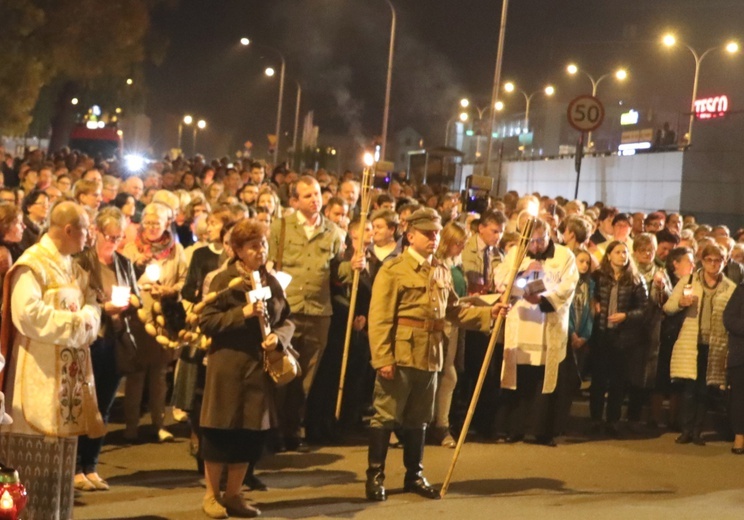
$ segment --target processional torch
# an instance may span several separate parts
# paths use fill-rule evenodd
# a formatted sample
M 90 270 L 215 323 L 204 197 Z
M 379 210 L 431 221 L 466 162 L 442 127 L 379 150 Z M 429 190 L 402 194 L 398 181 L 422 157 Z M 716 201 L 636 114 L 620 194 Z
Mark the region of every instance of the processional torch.
M 335 414 L 336 421 L 340 419 L 345 379 L 350 345 L 353 327 L 360 275 L 360 271 L 354 270 L 345 338 L 341 367 L 338 393 Z M 369 210 L 371 204 L 370 193 L 372 185 L 374 173 L 374 156 L 370 153 L 365 153 L 364 158 L 365 167 L 363 171 L 361 187 L 361 208 L 359 230 L 358 238 L 355 250 L 354 255 L 364 254 L 364 231 Z
M 445 498 L 460 453 L 465 441 L 493 355 L 500 330 L 504 322 L 504 316 L 499 312 L 491 332 L 488 346 L 480 372 L 457 444 L 451 464 L 440 492 L 440 497 Z M 501 303 L 508 305 L 510 301 L 513 285 L 519 269 L 525 257 L 535 224 L 537 211 L 531 212 L 521 227 L 521 233 L 514 257 L 505 281 L 505 290 L 501 297 Z

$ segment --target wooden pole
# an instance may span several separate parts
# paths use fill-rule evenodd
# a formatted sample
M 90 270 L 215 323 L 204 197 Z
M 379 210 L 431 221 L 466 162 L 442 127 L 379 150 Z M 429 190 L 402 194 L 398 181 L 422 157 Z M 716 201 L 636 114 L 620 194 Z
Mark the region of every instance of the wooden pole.
M 341 367 L 335 414 L 336 421 L 340 419 L 345 379 L 347 367 L 350 344 L 353 328 L 353 324 L 360 276 L 360 272 L 355 270 L 353 274 L 352 288 L 349 309 Z M 372 179 L 373 173 L 369 167 L 365 167 L 363 174 L 361 188 L 361 206 L 359 230 L 359 234 L 355 251 L 354 256 L 358 254 L 364 254 L 364 232 L 371 201 L 369 195 L 372 184 Z
M 466 416 L 461 433 L 460 433 L 452 461 L 440 492 L 440 497 L 444 498 L 446 494 L 454 472 L 455 467 L 466 438 L 485 379 L 489 369 L 496 343 L 497 338 L 504 321 L 504 317 L 500 313 L 492 329 L 488 346 L 481 369 Z M 507 305 L 510 299 L 513 285 L 520 266 L 525 256 L 535 222 L 534 218 L 530 218 L 521 233 L 517 251 L 505 282 L 506 286 L 500 302 Z

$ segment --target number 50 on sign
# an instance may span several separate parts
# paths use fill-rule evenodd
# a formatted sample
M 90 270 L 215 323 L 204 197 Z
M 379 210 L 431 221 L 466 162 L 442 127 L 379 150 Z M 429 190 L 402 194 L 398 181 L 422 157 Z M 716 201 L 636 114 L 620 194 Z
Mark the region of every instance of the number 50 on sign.
M 581 132 L 590 132 L 595 130 L 601 126 L 605 116 L 605 111 L 601 102 L 598 98 L 587 95 L 583 95 L 576 98 L 569 103 L 567 114 L 569 123 L 572 127 Z

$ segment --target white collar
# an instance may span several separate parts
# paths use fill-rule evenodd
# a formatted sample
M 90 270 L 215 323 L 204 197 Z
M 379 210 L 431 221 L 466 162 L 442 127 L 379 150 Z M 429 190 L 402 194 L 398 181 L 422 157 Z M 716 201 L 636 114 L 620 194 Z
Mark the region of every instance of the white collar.
M 308 227 L 320 227 L 322 220 L 320 213 L 316 215 L 315 223 L 311 223 L 303 213 L 297 210 L 296 214 L 298 223 L 303 226 Z
M 419 266 L 425 263 L 426 262 L 431 263 L 431 255 L 429 258 L 425 258 L 419 254 L 415 251 L 414 251 L 412 247 L 408 247 L 406 251 L 418 262 Z

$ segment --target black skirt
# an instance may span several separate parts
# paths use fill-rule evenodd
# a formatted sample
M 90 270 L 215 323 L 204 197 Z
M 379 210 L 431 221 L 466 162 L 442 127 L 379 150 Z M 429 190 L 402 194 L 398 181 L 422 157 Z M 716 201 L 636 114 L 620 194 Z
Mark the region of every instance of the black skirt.
M 265 443 L 266 431 L 262 431 L 243 429 L 229 429 L 202 428 L 201 447 L 202 456 L 205 461 L 230 464 L 249 463 L 256 463 L 259 459 Z

